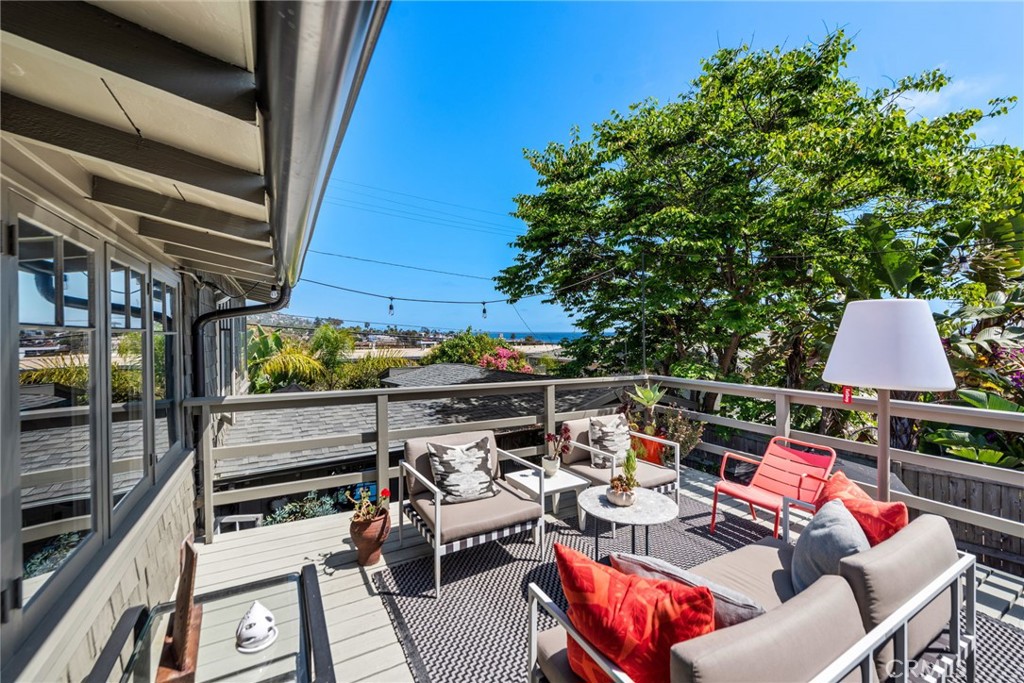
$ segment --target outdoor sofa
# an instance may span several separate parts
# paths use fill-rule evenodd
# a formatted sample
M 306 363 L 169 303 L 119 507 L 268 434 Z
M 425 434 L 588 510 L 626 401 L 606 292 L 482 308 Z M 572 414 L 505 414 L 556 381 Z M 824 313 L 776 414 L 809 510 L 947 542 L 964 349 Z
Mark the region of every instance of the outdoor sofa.
M 946 519 L 932 515 L 922 515 L 884 542 L 841 561 L 840 575 L 825 575 L 796 595 L 790 578 L 793 547 L 788 542 L 788 513 L 783 540 L 769 537 L 699 565 L 689 571 L 749 596 L 763 606 L 767 612 L 747 621 L 675 645 L 671 652 L 671 683 L 731 681 L 884 681 L 893 670 L 907 674 L 909 661 L 921 654 L 950 625 L 951 652 L 965 656 L 968 682 L 974 679 L 975 597 L 974 556 L 958 552 Z M 554 683 L 577 683 L 581 680 L 569 667 L 566 643 L 567 634 L 576 639 L 614 681 L 631 680 L 574 630 L 566 614 L 534 584 L 530 584 L 530 680 Z M 559 626 L 538 633 L 538 608 L 553 616 Z M 966 591 L 966 632 L 960 633 L 961 592 Z
M 406 516 L 432 547 L 434 556 L 435 597 L 439 598 L 441 581 L 440 558 L 444 555 L 533 529 L 535 541 L 543 546 L 544 535 L 543 522 L 544 480 L 542 468 L 497 447 L 493 431 L 475 431 L 411 439 L 405 443 L 405 456 L 399 465 L 399 540 L 403 543 L 402 521 Z M 442 493 L 435 484 L 429 458 L 428 443 L 452 446 L 463 445 L 478 441 L 486 436 L 492 475 L 498 494 L 490 498 L 442 505 Z M 535 500 L 507 483 L 501 476 L 500 464 L 501 460 L 511 460 L 540 474 L 540 490 Z

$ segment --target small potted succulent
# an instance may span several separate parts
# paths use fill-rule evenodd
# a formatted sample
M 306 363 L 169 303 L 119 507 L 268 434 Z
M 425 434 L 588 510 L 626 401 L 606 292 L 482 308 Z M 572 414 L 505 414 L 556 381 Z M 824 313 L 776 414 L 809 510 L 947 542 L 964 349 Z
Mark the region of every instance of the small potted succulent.
M 621 469 L 622 473 L 612 479 L 607 496 L 610 502 L 616 505 L 625 507 L 634 504 L 636 497 L 635 489 L 639 488 L 639 484 L 636 478 L 637 464 L 637 452 L 631 447 L 627 452 Z
M 544 455 L 542 461 L 543 470 L 546 477 L 553 477 L 560 469 L 561 458 L 569 453 L 571 446 L 571 433 L 568 425 L 563 424 L 562 428 L 557 434 L 553 433 L 547 433 L 545 439 L 548 445 L 548 450 Z
M 358 551 L 357 561 L 360 566 L 371 566 L 379 562 L 381 555 L 381 547 L 390 534 L 390 515 L 388 505 L 390 494 L 388 487 L 381 489 L 376 502 L 372 502 L 369 487 L 364 485 L 360 490 L 360 498 L 357 502 L 348 492 L 345 496 L 355 505 L 350 525 L 350 535 Z

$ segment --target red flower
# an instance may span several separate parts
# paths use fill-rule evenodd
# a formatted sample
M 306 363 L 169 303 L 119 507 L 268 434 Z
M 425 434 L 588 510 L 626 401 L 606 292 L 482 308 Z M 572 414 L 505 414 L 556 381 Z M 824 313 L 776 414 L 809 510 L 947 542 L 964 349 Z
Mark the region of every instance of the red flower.
M 390 490 L 387 488 L 383 488 L 380 493 L 380 497 L 385 498 L 389 498 L 390 496 Z

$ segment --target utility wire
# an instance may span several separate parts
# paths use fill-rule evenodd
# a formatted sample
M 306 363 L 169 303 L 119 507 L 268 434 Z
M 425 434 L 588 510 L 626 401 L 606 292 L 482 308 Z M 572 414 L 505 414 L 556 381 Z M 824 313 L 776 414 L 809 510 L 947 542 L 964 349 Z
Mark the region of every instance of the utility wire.
M 488 229 L 493 231 L 515 235 L 523 234 L 520 231 L 510 226 L 505 226 L 470 218 L 457 216 L 450 218 L 397 208 L 346 198 L 327 196 L 327 201 L 348 205 L 352 208 L 368 208 L 391 212 L 401 215 L 405 215 L 417 218 L 437 221 L 477 228 Z M 432 210 L 422 209 L 426 211 Z
M 341 179 L 332 179 L 329 184 L 338 182 L 374 190 L 403 196 L 444 205 L 485 213 L 506 217 L 508 217 L 508 213 L 503 213 L 490 210 L 477 208 L 450 202 L 428 198 L 393 190 L 371 186 Z
M 487 300 L 437 300 L 406 297 L 392 296 L 345 287 L 301 277 L 300 281 L 307 282 L 325 287 L 357 294 L 386 300 L 422 303 L 458 305 L 484 305 L 498 303 L 510 303 L 515 300 L 519 300 L 554 294 L 590 281 L 612 272 L 615 268 L 610 268 L 597 274 L 548 292 L 540 292 L 522 297 Z
M 362 197 L 372 198 L 376 200 L 438 214 L 453 217 L 465 221 L 471 221 L 486 226 L 496 227 L 501 229 L 516 230 L 512 225 L 499 223 L 487 220 L 473 218 L 460 214 L 433 209 L 416 204 L 394 200 L 383 197 L 361 193 L 345 188 L 341 188 L 345 191 L 350 192 L 354 192 Z M 334 200 L 347 201 L 366 204 L 370 206 L 374 206 L 373 204 L 362 202 L 349 198 L 335 195 L 327 194 L 326 197 Z
M 458 277 L 488 281 L 492 281 L 492 278 L 482 276 L 439 270 L 389 262 L 366 258 L 348 255 L 309 249 L 309 252 L 327 256 L 357 261 L 389 266 Z
M 412 217 L 386 211 L 360 207 L 351 205 L 341 201 L 329 199 L 325 199 L 324 203 L 331 204 L 337 206 L 401 219 L 409 221 L 451 228 L 459 229 L 502 237 L 508 238 L 518 236 L 518 234 L 498 232 L 499 231 L 482 228 L 479 228 L 434 220 Z

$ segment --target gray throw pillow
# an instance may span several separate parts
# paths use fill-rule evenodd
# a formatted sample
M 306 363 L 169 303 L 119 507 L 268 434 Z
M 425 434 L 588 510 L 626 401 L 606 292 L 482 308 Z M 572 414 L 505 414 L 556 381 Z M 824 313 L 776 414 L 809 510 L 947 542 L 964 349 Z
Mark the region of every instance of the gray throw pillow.
M 745 594 L 716 583 L 699 575 L 679 568 L 669 563 L 655 558 L 619 553 L 611 553 L 610 558 L 613 567 L 622 573 L 650 579 L 675 581 L 692 587 L 701 586 L 707 587 L 713 593 L 714 603 L 715 631 L 752 619 L 765 613 L 765 608 Z
M 801 533 L 795 546 L 792 562 L 792 582 L 796 593 L 802 592 L 824 574 L 838 575 L 841 559 L 869 549 L 870 545 L 862 528 L 840 500 L 833 500 L 821 507 Z
M 621 466 L 631 443 L 629 432 L 629 425 L 625 415 L 619 413 L 614 415 L 590 418 L 589 425 L 589 431 L 590 445 L 594 448 L 613 455 L 616 467 Z M 591 465 L 596 468 L 612 468 L 612 457 L 591 452 Z
M 432 443 L 427 443 L 428 455 L 435 485 L 442 491 L 442 504 L 467 502 L 496 496 L 498 492 L 493 480 L 490 456 L 488 446 L 489 437 L 483 437 L 477 442 L 456 446 Z

